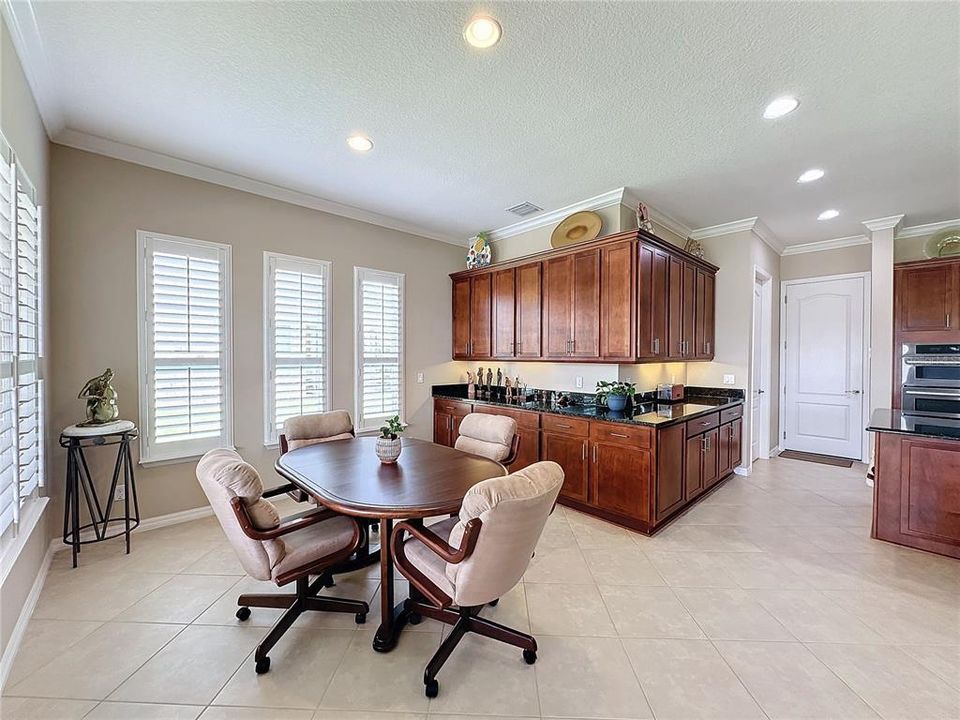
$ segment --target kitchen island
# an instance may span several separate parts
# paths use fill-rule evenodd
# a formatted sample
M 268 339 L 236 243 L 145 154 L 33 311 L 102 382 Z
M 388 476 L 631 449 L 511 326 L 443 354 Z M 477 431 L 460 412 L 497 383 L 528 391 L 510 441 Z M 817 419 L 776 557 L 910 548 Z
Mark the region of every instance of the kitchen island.
M 474 412 L 504 415 L 516 419 L 520 441 L 517 459 L 509 468 L 512 472 L 539 460 L 554 460 L 564 469 L 565 478 L 558 502 L 642 533 L 652 533 L 730 476 L 742 461 L 743 390 L 688 387 L 686 396 L 680 402 L 659 402 L 648 397 L 637 397 L 633 407 L 618 412 L 594 405 L 593 396 L 568 393 L 572 403 L 538 402 L 525 397 L 522 402 L 507 402 L 495 392 L 484 398 L 468 397 L 466 384 L 434 386 L 434 442 L 453 446 L 459 434 L 459 423 L 465 415 Z
M 871 534 L 873 538 L 960 559 L 960 421 L 904 415 L 900 410 L 878 409 L 873 414 L 867 430 L 876 433 L 874 502 Z

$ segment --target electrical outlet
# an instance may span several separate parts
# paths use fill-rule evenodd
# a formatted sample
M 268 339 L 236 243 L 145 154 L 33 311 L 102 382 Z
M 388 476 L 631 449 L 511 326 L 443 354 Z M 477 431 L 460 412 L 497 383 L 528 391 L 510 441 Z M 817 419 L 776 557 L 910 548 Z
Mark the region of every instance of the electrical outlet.
M 417 375 L 417 383 L 419 384 L 423 384 L 424 382 L 424 373 L 422 372 L 418 372 Z
M 723 384 L 728 385 L 735 385 L 735 374 L 725 374 L 723 377 Z
M 581 389 L 583 388 L 583 377 L 581 376 L 576 376 L 575 379 L 575 384 L 576 388 Z
M 123 484 L 118 484 L 115 493 L 114 498 L 114 502 L 123 502 L 126 498 L 126 488 Z

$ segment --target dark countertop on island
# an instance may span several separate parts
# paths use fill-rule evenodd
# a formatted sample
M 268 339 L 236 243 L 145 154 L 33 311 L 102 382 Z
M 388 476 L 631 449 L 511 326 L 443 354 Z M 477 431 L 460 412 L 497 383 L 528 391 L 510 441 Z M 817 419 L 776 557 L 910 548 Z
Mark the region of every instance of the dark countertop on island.
M 656 427 L 661 427 L 682 422 L 720 410 L 743 404 L 742 391 L 703 388 L 703 392 L 690 393 L 681 401 L 672 402 L 644 400 L 622 411 L 614 411 L 591 404 L 577 404 L 565 406 L 543 403 L 531 400 L 524 402 L 507 402 L 499 400 L 468 398 L 464 385 L 445 385 L 432 387 L 432 397 L 460 400 L 474 404 L 518 409 L 600 421 Z
M 923 417 L 912 415 L 904 415 L 900 410 L 884 409 L 875 409 L 866 430 L 870 432 L 903 434 L 928 438 L 960 440 L 960 420 L 955 420 L 944 418 Z

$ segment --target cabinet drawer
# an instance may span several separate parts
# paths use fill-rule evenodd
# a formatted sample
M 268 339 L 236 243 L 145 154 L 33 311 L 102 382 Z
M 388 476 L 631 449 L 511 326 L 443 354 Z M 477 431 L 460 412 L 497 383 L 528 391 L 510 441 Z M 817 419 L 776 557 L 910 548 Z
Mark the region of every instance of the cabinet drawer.
M 720 413 L 717 412 L 686 422 L 687 432 L 687 437 L 689 437 L 702 433 L 718 426 Z
M 618 423 L 594 422 L 590 424 L 590 436 L 592 440 L 606 441 L 638 448 L 650 448 L 652 444 L 653 429 L 645 427 L 632 426 Z
M 477 405 L 474 411 L 480 413 L 510 417 L 516 421 L 519 428 L 532 429 L 538 429 L 540 424 L 540 414 L 532 411 L 519 410 L 510 408 L 502 408 L 490 406 Z
M 462 416 L 469 414 L 473 411 L 473 407 L 470 403 L 453 400 L 438 398 L 434 398 L 434 411 L 438 413 Z
M 548 431 L 568 434 L 585 437 L 589 435 L 590 422 L 586 420 L 578 419 L 548 414 L 544 413 L 541 417 L 541 426 L 544 431 Z
M 720 414 L 720 423 L 726 423 L 743 416 L 743 406 L 741 405 L 735 407 L 722 410 Z

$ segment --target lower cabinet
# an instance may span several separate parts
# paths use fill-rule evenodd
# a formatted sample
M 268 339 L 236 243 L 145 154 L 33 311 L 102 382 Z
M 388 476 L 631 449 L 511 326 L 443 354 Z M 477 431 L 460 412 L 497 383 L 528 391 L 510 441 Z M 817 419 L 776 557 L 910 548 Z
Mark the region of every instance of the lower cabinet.
M 476 405 L 473 412 L 511 417 L 517 422 L 517 433 L 520 437 L 517 458 L 508 468 L 511 472 L 524 468 L 540 460 L 540 414 L 535 412 L 492 406 Z
M 723 477 L 731 472 L 742 463 L 742 419 L 738 418 L 720 426 L 718 443 L 719 453 L 719 476 Z
M 589 474 L 590 504 L 606 512 L 622 516 L 645 524 L 650 522 L 650 505 L 652 466 L 651 438 L 653 431 L 648 428 L 636 428 L 597 422 L 591 424 L 590 433 L 591 437 L 590 448 L 591 460 Z
M 460 421 L 474 410 L 472 404 L 466 402 L 434 398 L 434 419 L 433 442 L 446 446 L 453 447 L 459 434 Z
M 541 435 L 541 459 L 557 462 L 563 468 L 565 475 L 563 485 L 560 492 L 561 498 L 584 503 L 588 502 L 588 464 L 587 460 L 588 446 L 588 439 L 558 432 L 543 431 Z
M 686 500 L 684 478 L 684 454 L 686 446 L 686 424 L 678 424 L 657 431 L 656 513 L 656 517 L 658 521 L 667 517 L 684 504 Z

